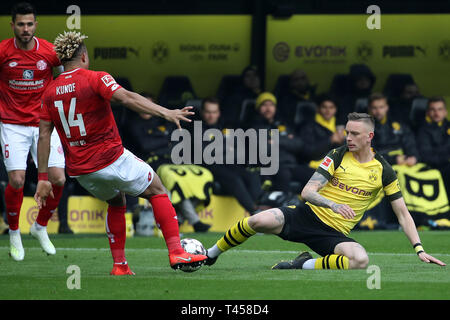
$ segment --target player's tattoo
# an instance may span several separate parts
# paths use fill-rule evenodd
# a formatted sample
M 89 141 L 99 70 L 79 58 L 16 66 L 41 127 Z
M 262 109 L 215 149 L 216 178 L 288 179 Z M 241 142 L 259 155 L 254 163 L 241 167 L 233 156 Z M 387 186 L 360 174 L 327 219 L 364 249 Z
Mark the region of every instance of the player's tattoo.
M 312 204 L 323 207 L 331 208 L 336 204 L 332 201 L 327 199 L 319 194 L 318 191 L 326 185 L 328 181 L 322 174 L 315 172 L 303 189 L 302 196 L 304 199 Z
M 270 212 L 272 213 L 279 224 L 282 225 L 284 224 L 284 215 L 278 210 L 273 209 L 269 209 L 269 213 Z
M 305 187 L 309 185 L 310 186 L 312 186 L 317 187 L 317 191 L 318 191 L 328 183 L 328 180 L 321 174 L 317 172 L 315 172 L 310 179 Z
M 333 203 L 330 208 L 335 212 L 337 213 L 340 207 L 345 206 L 342 204 Z

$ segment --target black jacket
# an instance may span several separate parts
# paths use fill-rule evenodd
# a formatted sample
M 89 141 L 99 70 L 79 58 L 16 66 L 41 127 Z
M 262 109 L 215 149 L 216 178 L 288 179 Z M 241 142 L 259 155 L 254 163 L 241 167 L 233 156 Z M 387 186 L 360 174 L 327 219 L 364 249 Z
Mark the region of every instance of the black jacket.
M 163 157 L 170 157 L 171 149 L 171 140 L 170 142 L 171 133 L 175 127 L 175 125 L 159 117 L 154 116 L 148 120 L 142 119 L 137 113 L 133 112 L 127 118 L 127 124 L 125 132 L 124 146 L 141 159 L 145 161 L 154 156 Z
M 237 128 L 245 126 L 245 124 L 241 123 L 240 120 L 241 111 L 244 100 L 249 99 L 256 99 L 258 95 L 256 93 L 242 85 L 235 90 L 230 96 L 225 98 L 223 102 L 221 102 L 221 112 L 225 126 L 229 128 Z
M 271 129 L 279 129 L 279 165 L 295 165 L 298 163 L 298 159 L 304 157 L 303 153 L 303 149 L 305 145 L 301 139 L 296 135 L 289 125 L 281 120 L 276 119 L 271 124 L 265 119 L 260 116 L 257 116 L 252 124 L 252 128 L 257 130 L 263 129 L 267 129 L 269 135 Z M 270 137 L 268 137 L 269 142 Z
M 337 115 L 336 116 L 337 120 L 337 124 L 345 125 L 347 121 L 347 114 L 355 111 L 355 105 L 356 101 L 360 98 L 367 98 L 371 93 L 373 88 L 376 81 L 376 78 L 374 74 L 368 66 L 364 64 L 355 64 L 351 65 L 349 75 L 349 92 L 342 97 L 338 96 L 335 97 L 338 107 Z M 360 76 L 365 76 L 369 78 L 370 82 L 369 88 L 362 90 L 358 89 L 355 84 L 357 80 Z
M 396 163 L 396 158 L 398 154 L 392 154 L 397 150 L 401 150 L 405 156 L 414 156 L 419 160 L 419 155 L 414 135 L 408 125 L 388 119 L 383 122 L 376 121 L 375 128 L 375 134 L 372 143 L 373 148 L 385 158 L 391 165 Z
M 310 86 L 307 92 L 303 95 L 296 93 L 292 90 L 284 94 L 278 98 L 277 109 L 277 116 L 285 122 L 291 126 L 293 126 L 296 115 L 297 104 L 302 101 L 314 101 L 315 97 L 315 87 Z
M 445 119 L 441 125 L 433 122 L 426 122 L 419 128 L 417 138 L 418 146 L 421 158 L 422 161 L 434 167 L 441 167 L 449 164 L 450 160 L 450 125 L 449 121 Z

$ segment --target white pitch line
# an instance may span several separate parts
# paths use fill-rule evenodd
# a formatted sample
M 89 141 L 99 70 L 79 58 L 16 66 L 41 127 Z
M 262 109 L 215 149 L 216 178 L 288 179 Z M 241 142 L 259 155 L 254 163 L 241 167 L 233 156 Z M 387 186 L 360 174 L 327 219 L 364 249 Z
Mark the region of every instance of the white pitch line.
M 240 249 L 228 251 L 231 253 L 242 253 L 277 254 L 298 254 L 300 251 L 284 250 L 258 250 Z M 111 250 L 108 248 L 58 248 L 57 246 L 56 250 L 59 251 L 105 251 L 109 252 Z M 415 253 L 397 253 L 375 252 L 368 252 L 368 255 L 379 256 L 415 256 Z M 141 251 L 160 252 L 167 252 L 167 249 L 149 248 L 125 248 L 126 252 L 137 252 Z M 428 253 L 432 255 L 450 256 L 450 253 Z M 37 247 L 25 248 L 25 252 L 27 250 L 42 250 L 42 248 Z M 9 247 L 0 247 L 0 249 L 9 249 Z

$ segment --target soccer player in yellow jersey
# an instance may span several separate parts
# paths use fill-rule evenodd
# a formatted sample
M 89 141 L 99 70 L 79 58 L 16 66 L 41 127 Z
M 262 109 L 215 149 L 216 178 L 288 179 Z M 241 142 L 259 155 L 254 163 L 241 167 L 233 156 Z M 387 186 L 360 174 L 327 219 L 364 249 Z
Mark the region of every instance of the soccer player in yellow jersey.
M 206 265 L 213 265 L 220 254 L 242 243 L 255 233 L 275 234 L 285 240 L 304 243 L 321 256 L 315 260 L 309 252 L 303 252 L 293 260 L 279 262 L 271 269 L 363 269 L 368 266 L 369 258 L 364 248 L 354 240 L 348 237 L 349 232 L 356 225 L 379 192 L 383 192 L 389 200 L 402 228 L 421 261 L 446 266 L 443 262 L 426 253 L 422 245 L 413 220 L 403 200 L 395 172 L 387 162 L 371 148 L 371 142 L 374 136 L 374 120 L 370 115 L 363 113 L 349 113 L 346 128 L 346 145 L 330 151 L 303 189 L 301 195 L 306 203 L 299 206 L 292 206 L 270 209 L 241 220 L 227 231 L 223 237 L 212 247 L 208 249 Z

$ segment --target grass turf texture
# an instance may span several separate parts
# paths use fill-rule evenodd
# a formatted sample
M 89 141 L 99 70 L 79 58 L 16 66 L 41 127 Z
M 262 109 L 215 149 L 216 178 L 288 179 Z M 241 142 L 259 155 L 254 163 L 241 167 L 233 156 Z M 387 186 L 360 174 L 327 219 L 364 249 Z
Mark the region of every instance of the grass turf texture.
M 288 242 L 271 235 L 255 235 L 242 245 L 227 252 L 212 267 L 204 266 L 197 272 L 187 273 L 172 270 L 169 266 L 167 252 L 163 239 L 152 237 L 136 237 L 127 239 L 127 259 L 136 276 L 113 277 L 108 274 L 113 266 L 106 235 L 50 235 L 57 250 L 56 256 L 46 256 L 36 240 L 27 235 L 22 236 L 25 252 L 25 261 L 15 262 L 8 256 L 9 236 L 0 235 L 0 300 L 11 299 L 155 299 L 170 300 L 174 299 L 205 300 L 216 299 L 255 300 L 340 299 L 450 299 L 450 268 L 423 263 L 417 257 L 403 233 L 396 231 L 375 231 L 371 232 L 353 232 L 352 237 L 363 245 L 369 253 L 370 264 L 380 267 L 381 289 L 367 289 L 367 280 L 372 275 L 365 270 L 270 270 L 271 266 L 281 260 L 293 259 L 299 251 L 308 249 L 305 245 Z M 450 232 L 422 231 L 420 235 L 426 251 L 447 263 L 450 263 Z M 78 265 L 81 271 L 81 289 L 68 290 L 66 281 L 70 275 L 65 272 L 70 265 Z M 208 249 L 222 234 L 217 233 L 202 234 L 185 234 L 181 237 L 198 238 Z

